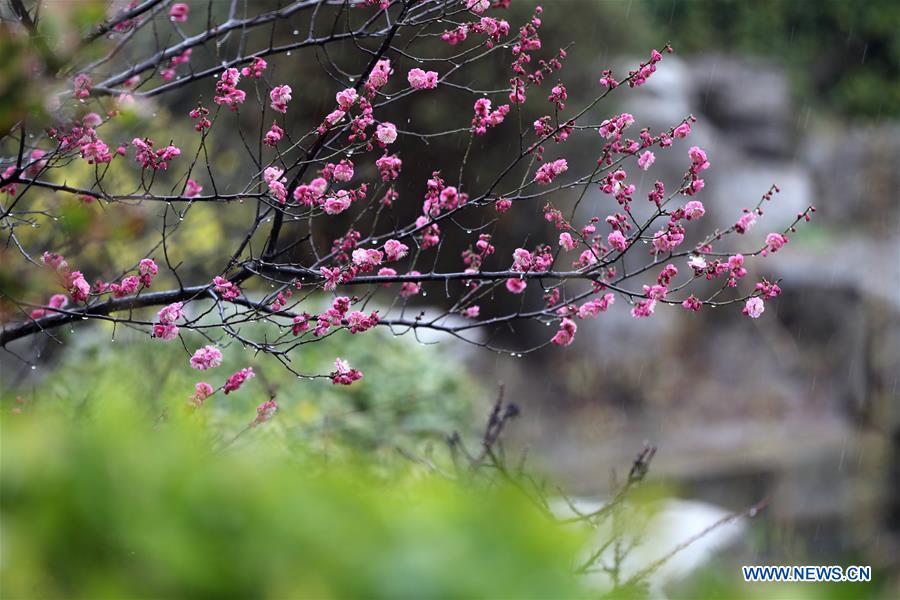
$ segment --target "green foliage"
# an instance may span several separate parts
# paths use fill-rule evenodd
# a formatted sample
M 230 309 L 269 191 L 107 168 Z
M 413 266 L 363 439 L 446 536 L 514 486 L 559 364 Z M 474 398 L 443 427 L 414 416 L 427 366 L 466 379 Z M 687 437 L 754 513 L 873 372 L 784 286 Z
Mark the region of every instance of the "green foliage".
M 48 413 L 26 413 L 4 418 L 2 442 L 2 500 L 3 554 L 0 595 L 5 598 L 70 597 L 100 598 L 345 597 L 385 598 L 490 597 L 576 597 L 585 595 L 569 571 L 579 538 L 554 524 L 516 491 L 504 486 L 470 488 L 428 475 L 395 472 L 388 479 L 361 460 L 324 463 L 282 454 L 270 436 L 254 436 L 252 445 L 215 452 L 205 441 L 202 423 L 185 417 L 154 424 L 129 396 L 106 395 L 89 418 L 78 422 Z
M 677 50 L 691 52 L 727 51 L 767 56 L 784 63 L 789 68 L 798 93 L 814 102 L 854 117 L 883 117 L 900 115 L 900 4 L 892 0 L 868 0 L 861 2 L 848 2 L 844 0 L 761 0 L 750 2 L 735 0 L 649 0 L 647 7 L 655 26 L 669 35 Z

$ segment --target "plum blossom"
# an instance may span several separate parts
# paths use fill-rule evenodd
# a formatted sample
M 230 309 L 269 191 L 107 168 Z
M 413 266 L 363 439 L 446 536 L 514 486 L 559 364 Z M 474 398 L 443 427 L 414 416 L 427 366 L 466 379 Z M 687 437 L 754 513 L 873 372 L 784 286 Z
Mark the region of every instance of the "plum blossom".
M 559 246 L 563 247 L 565 250 L 570 251 L 576 249 L 577 243 L 569 232 L 564 232 L 559 234 Z
M 75 98 L 81 100 L 87 98 L 90 94 L 93 83 L 91 77 L 84 73 L 79 73 L 73 80 L 73 86 L 74 90 L 73 93 Z
M 269 190 L 273 197 L 283 204 L 285 203 L 287 196 L 287 190 L 285 186 L 286 179 L 282 177 L 284 170 L 280 168 L 272 166 L 265 169 L 263 175 L 264 181 L 267 183 Z
M 471 11 L 477 14 L 480 14 L 487 10 L 490 6 L 490 0 L 466 0 L 466 8 Z
M 265 135 L 263 141 L 264 144 L 273 147 L 275 147 L 279 141 L 283 138 L 284 134 L 284 130 L 276 123 L 274 121 L 270 129 Z
M 216 96 L 214 96 L 214 102 L 219 105 L 227 105 L 232 111 L 237 110 L 237 106 L 245 101 L 246 97 L 246 93 L 236 87 L 240 79 L 240 74 L 236 68 L 227 68 L 220 76 L 216 84 Z
M 386 154 L 375 161 L 383 182 L 398 179 L 402 165 L 402 161 L 395 155 L 388 155 Z
M 323 205 L 324 212 L 330 215 L 334 215 L 339 214 L 346 210 L 350 206 L 351 202 L 350 194 L 345 190 L 339 190 L 336 194 L 327 198 Z
M 204 188 L 193 179 L 188 179 L 185 189 L 184 195 L 188 198 L 193 198 L 199 195 Z
M 222 363 L 222 352 L 210 344 L 195 351 L 190 360 L 190 367 L 197 370 L 205 370 L 217 367 Z
M 199 382 L 195 384 L 195 391 L 193 395 L 188 398 L 188 403 L 195 408 L 199 408 L 207 398 L 214 394 L 214 388 L 209 384 L 205 382 Z
M 148 138 L 133 138 L 132 143 L 136 149 L 136 153 L 135 160 L 141 164 L 143 168 L 149 168 L 153 170 L 166 170 L 168 166 L 168 162 L 181 154 L 181 150 L 172 145 L 153 151 L 153 141 Z
M 411 87 L 418 90 L 427 89 L 432 89 L 436 88 L 438 81 L 438 73 L 434 71 L 430 71 L 426 72 L 418 68 L 413 68 L 408 73 L 408 80 Z
M 363 377 L 362 372 L 356 369 L 351 368 L 347 361 L 338 357 L 335 360 L 335 371 L 332 372 L 330 376 L 333 384 L 346 385 L 350 385 Z
M 695 297 L 696 296 L 691 295 L 683 301 L 681 305 L 685 309 L 690 311 L 697 312 L 701 309 L 702 304 L 700 300 Z
M 68 283 L 67 288 L 74 302 L 85 302 L 88 298 L 90 291 L 90 286 L 80 271 L 73 271 L 67 274 L 67 279 Z
M 558 159 L 554 161 L 543 165 L 538 170 L 535 176 L 535 181 L 540 184 L 547 185 L 551 183 L 555 177 L 567 171 L 568 167 L 566 159 Z
M 698 219 L 704 216 L 705 212 L 705 207 L 700 201 L 690 201 L 685 204 L 684 209 L 685 218 L 688 220 Z
M 752 297 L 747 300 L 742 311 L 743 314 L 751 318 L 756 319 L 760 317 L 765 310 L 764 301 L 759 297 Z
M 241 73 L 244 77 L 261 78 L 268 65 L 264 59 L 260 57 L 255 57 L 250 65 L 241 69 Z
M 461 313 L 464 317 L 473 319 L 478 317 L 480 314 L 480 307 L 477 305 L 473 305 L 464 309 Z
M 762 251 L 762 255 L 765 256 L 770 252 L 774 253 L 781 249 L 784 245 L 788 243 L 788 238 L 780 233 L 769 233 L 766 238 L 766 248 Z
M 756 216 L 755 212 L 745 212 L 734 225 L 735 229 L 738 233 L 743 234 L 747 232 L 756 222 Z
M 352 252 L 352 262 L 359 267 L 372 268 L 381 264 L 383 258 L 383 254 L 380 250 L 359 248 Z
M 636 302 L 631 311 L 632 318 L 646 318 L 653 314 L 657 301 L 654 299 L 643 299 Z
M 168 305 L 158 311 L 158 322 L 165 324 L 171 324 L 183 317 L 183 303 L 177 302 Z
M 256 376 L 252 367 L 247 367 L 236 372 L 229 377 L 224 386 L 224 392 L 226 395 L 233 391 L 236 391 L 248 380 Z
M 620 252 L 624 252 L 627 248 L 628 244 L 627 240 L 621 231 L 617 229 L 612 232 L 607 236 L 607 240 L 611 247 L 615 249 Z
M 397 128 L 393 123 L 387 122 L 377 125 L 375 136 L 382 144 L 389 145 L 395 142 L 397 138 Z
M 140 261 L 138 266 L 140 281 L 144 286 L 149 287 L 151 286 L 153 278 L 158 274 L 158 266 L 152 259 L 146 258 Z
M 292 88 L 288 85 L 281 85 L 273 88 L 270 92 L 271 108 L 277 112 L 286 113 L 287 111 L 287 104 L 292 98 Z
M 605 293 L 602 297 L 593 299 L 588 301 L 579 307 L 577 313 L 578 317 L 582 319 L 590 317 L 592 318 L 596 317 L 599 313 L 607 311 L 609 307 L 613 305 L 615 301 L 615 297 L 613 293 Z
M 273 398 L 260 404 L 256 409 L 257 415 L 250 425 L 252 427 L 258 426 L 270 420 L 275 415 L 278 410 L 278 404 Z
M 337 93 L 335 97 L 338 104 L 343 111 L 349 110 L 356 102 L 358 98 L 358 92 L 353 88 L 348 88 Z
M 407 298 L 419 294 L 421 290 L 421 285 L 419 282 L 411 281 L 406 281 L 401 285 L 400 296 Z M 408 276 L 417 276 L 422 274 L 417 271 L 409 271 Z
M 348 182 L 353 178 L 354 172 L 354 166 L 352 162 L 346 159 L 344 159 L 332 167 L 333 178 L 337 181 Z
M 170 20 L 177 23 L 183 23 L 187 21 L 190 9 L 186 3 L 175 3 L 170 7 L 169 14 Z
M 644 151 L 638 159 L 638 166 L 644 171 L 648 170 L 650 166 L 654 163 L 656 158 L 654 153 L 650 151 Z
M 216 276 L 213 281 L 214 289 L 217 294 L 224 300 L 233 300 L 239 297 L 241 292 L 238 286 L 225 278 L 220 276 Z
M 387 261 L 396 261 L 401 259 L 407 255 L 409 249 L 407 245 L 395 239 L 391 239 L 384 243 L 384 250 Z
M 554 345 L 567 346 L 571 344 L 574 339 L 575 334 L 577 330 L 577 324 L 571 319 L 567 318 L 563 318 L 560 324 L 560 328 L 551 340 Z
M 516 294 L 520 294 L 524 292 L 527 286 L 527 282 L 523 279 L 519 278 L 511 278 L 506 280 L 505 286 L 510 293 Z

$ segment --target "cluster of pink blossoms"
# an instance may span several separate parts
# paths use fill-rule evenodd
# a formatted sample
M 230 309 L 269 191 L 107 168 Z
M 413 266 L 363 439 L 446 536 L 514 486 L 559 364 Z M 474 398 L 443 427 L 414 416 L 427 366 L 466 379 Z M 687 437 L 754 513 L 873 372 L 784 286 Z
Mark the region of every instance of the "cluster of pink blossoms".
M 488 128 L 494 127 L 502 123 L 509 112 L 510 107 L 507 103 L 500 106 L 495 110 L 492 110 L 492 104 L 490 100 L 486 98 L 479 98 L 474 105 L 474 116 L 472 122 L 472 126 L 476 135 L 481 135 L 485 134 Z
M 217 294 L 224 300 L 233 300 L 239 297 L 241 292 L 239 287 L 235 284 L 220 276 L 216 276 L 213 281 L 214 289 Z
M 190 360 L 190 367 L 197 370 L 205 370 L 217 367 L 222 363 L 222 354 L 220 350 L 211 345 L 207 345 L 195 351 Z
M 283 176 L 284 170 L 277 167 L 267 167 L 264 171 L 263 176 L 264 180 L 268 186 L 270 192 L 274 198 L 282 204 L 286 203 L 287 195 L 286 180 Z
M 227 68 L 220 76 L 216 84 L 216 94 L 214 97 L 214 102 L 219 105 L 227 105 L 232 111 L 237 110 L 238 105 L 243 103 L 247 97 L 244 91 L 237 89 L 237 85 L 240 80 L 240 72 L 235 68 Z
M 332 372 L 330 376 L 333 384 L 350 385 L 363 377 L 362 372 L 356 369 L 351 368 L 348 362 L 340 358 L 336 358 L 335 363 L 335 371 Z
M 241 73 L 244 77 L 261 78 L 268 65 L 264 59 L 260 57 L 255 57 L 250 65 L 241 69 Z
M 227 396 L 231 392 L 236 391 L 248 380 L 256 376 L 252 367 L 246 367 L 232 374 L 227 380 L 224 386 L 224 392 Z
M 290 86 L 286 85 L 281 85 L 273 88 L 270 92 L 271 108 L 277 112 L 286 113 L 287 111 L 287 104 L 292 98 L 292 90 Z
M 413 68 L 408 73 L 408 81 L 411 87 L 418 90 L 429 89 L 433 89 L 437 87 L 438 79 L 438 73 L 434 71 L 424 71 L 418 68 Z
M 183 317 L 183 303 L 178 302 L 170 304 L 163 308 L 158 312 L 158 321 L 153 327 L 153 337 L 166 341 L 169 341 L 178 336 L 179 330 L 176 322 Z
M 566 159 L 557 159 L 555 161 L 543 164 L 538 170 L 535 176 L 535 181 L 540 184 L 545 185 L 549 184 L 559 175 L 567 171 L 568 167 Z
M 181 155 L 180 149 L 172 145 L 153 151 L 154 142 L 148 138 L 133 138 L 132 143 L 136 149 L 136 161 L 141 164 L 143 168 L 149 168 L 153 170 L 167 169 L 169 161 Z

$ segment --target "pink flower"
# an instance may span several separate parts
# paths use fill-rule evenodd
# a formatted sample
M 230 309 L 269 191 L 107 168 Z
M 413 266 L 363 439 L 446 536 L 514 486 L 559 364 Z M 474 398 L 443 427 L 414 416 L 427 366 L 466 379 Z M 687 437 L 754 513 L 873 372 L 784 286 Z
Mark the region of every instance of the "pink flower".
M 462 315 L 467 318 L 473 318 L 471 319 L 477 318 L 480 314 L 480 307 L 477 305 L 473 305 L 468 307 L 462 311 Z
M 554 336 L 551 341 L 554 345 L 566 346 L 570 345 L 574 339 L 575 334 L 577 330 L 577 324 L 572 320 L 568 318 L 563 318 L 560 324 L 560 328 Z
M 636 302 L 631 311 L 632 318 L 643 318 L 648 317 L 653 314 L 657 300 L 651 299 L 644 299 Z
M 765 248 L 762 253 L 764 257 L 770 252 L 776 252 L 788 243 L 788 238 L 780 233 L 769 233 L 766 238 L 766 250 Z
M 196 408 L 200 407 L 204 401 L 214 393 L 213 387 L 209 384 L 205 382 L 199 382 L 195 384 L 195 393 L 189 397 L 188 401 L 190 405 Z
M 608 235 L 607 240 L 611 247 L 615 249 L 620 252 L 624 252 L 627 248 L 628 244 L 627 240 L 623 234 L 620 230 L 615 230 Z
M 366 268 L 372 268 L 380 264 L 383 258 L 383 254 L 380 250 L 358 248 L 352 252 L 352 260 L 355 265 Z
M 74 302 L 85 302 L 88 298 L 90 291 L 90 285 L 83 276 L 80 271 L 72 271 L 67 277 L 69 283 L 67 288 Z
M 400 296 L 407 298 L 418 294 L 421 290 L 421 286 L 419 282 L 407 281 L 401 285 Z M 420 275 L 420 272 L 416 271 L 411 271 L 407 274 L 411 276 L 416 276 Z
M 178 302 L 167 305 L 158 312 L 158 321 L 162 324 L 173 324 L 178 320 L 183 317 L 183 303 Z
M 402 165 L 402 161 L 395 155 L 388 155 L 386 154 L 375 161 L 383 182 L 389 181 L 396 180 L 399 176 Z
M 216 94 L 214 97 L 214 103 L 221 105 L 227 105 L 232 111 L 237 110 L 237 106 L 245 101 L 246 93 L 236 87 L 240 79 L 240 74 L 236 68 L 227 68 L 220 76 L 216 84 Z
M 287 109 L 287 104 L 292 98 L 292 88 L 288 85 L 275 86 L 270 92 L 271 106 L 276 112 L 286 113 Z
M 495 209 L 498 213 L 502 214 L 506 212 L 512 205 L 512 200 L 500 198 L 495 203 Z
M 237 285 L 220 276 L 215 276 L 213 282 L 215 291 L 223 300 L 233 300 L 239 296 L 241 292 Z
M 747 212 L 742 215 L 736 223 L 734 227 L 737 232 L 741 234 L 745 233 L 755 224 L 756 220 L 755 212 Z
M 708 168 L 709 164 L 706 153 L 701 148 L 694 146 L 689 149 L 689 155 L 693 163 L 692 170 L 693 172 L 697 173 Z
M 257 415 L 251 425 L 251 427 L 255 427 L 270 420 L 276 413 L 278 409 L 278 404 L 273 398 L 260 404 L 256 409 Z
M 222 361 L 222 352 L 210 344 L 197 350 L 190 359 L 190 367 L 197 370 L 205 370 L 219 366 Z
M 383 144 L 388 145 L 393 143 L 397 138 L 397 130 L 395 125 L 389 122 L 385 122 L 378 125 L 376 129 L 376 138 Z
M 184 195 L 188 198 L 193 198 L 197 196 L 202 192 L 203 188 L 202 186 L 192 179 L 188 179 L 185 190 Z
M 411 87 L 415 89 L 433 89 L 437 86 L 438 78 L 438 73 L 434 71 L 430 71 L 426 72 L 418 68 L 413 68 L 408 73 L 408 80 Z
M 566 159 L 558 159 L 558 160 L 542 165 L 538 170 L 535 176 L 535 181 L 540 184 L 547 185 L 552 182 L 555 177 L 567 171 L 568 167 Z
M 764 303 L 762 299 L 758 297 L 752 297 L 747 300 L 742 311 L 743 314 L 751 318 L 756 319 L 761 316 L 765 309 Z
M 140 280 L 143 285 L 147 287 L 151 286 L 153 278 L 158 274 L 158 266 L 152 259 L 146 258 L 140 261 L 138 269 L 139 269 Z
M 700 201 L 690 201 L 685 204 L 684 209 L 685 216 L 687 220 L 699 219 L 705 215 L 705 207 Z
M 321 267 L 320 272 L 325 280 L 323 287 L 324 291 L 333 291 L 342 280 L 342 274 L 339 268 L 332 269 L 327 267 Z
M 175 3 L 170 7 L 169 16 L 171 21 L 179 23 L 183 23 L 187 21 L 189 13 L 189 6 L 185 3 Z
M 520 278 L 511 278 L 507 279 L 505 284 L 507 289 L 511 293 L 516 294 L 520 294 L 524 292 L 527 286 L 527 282 Z
M 490 0 L 466 0 L 466 8 L 471 11 L 477 14 L 481 14 L 490 7 Z
M 261 78 L 268 65 L 266 61 L 259 57 L 255 57 L 250 65 L 241 69 L 241 74 L 245 77 Z
M 367 79 L 366 86 L 368 90 L 373 93 L 385 85 L 388 81 L 389 76 L 393 73 L 389 59 L 382 59 L 378 61 Z
M 335 371 L 332 372 L 330 376 L 333 384 L 350 385 L 354 382 L 362 378 L 363 374 L 359 370 L 351 368 L 348 362 L 338 357 L 335 361 Z
M 681 304 L 683 308 L 690 311 L 697 312 L 701 309 L 702 304 L 700 300 L 695 297 L 696 296 L 691 295 L 686 299 Z
M 353 88 L 348 88 L 341 91 L 336 94 L 336 100 L 338 104 L 343 111 L 347 111 L 355 104 L 358 98 L 358 92 Z
M 564 232 L 559 235 L 559 245 L 566 250 L 570 251 L 575 249 L 577 244 L 570 233 Z
M 276 146 L 279 141 L 283 138 L 284 134 L 284 130 L 279 126 L 274 121 L 269 131 L 265 135 L 263 141 L 264 144 L 272 147 Z
M 323 205 L 324 212 L 331 215 L 340 214 L 350 206 L 351 200 L 349 193 L 345 190 L 339 190 L 336 195 L 328 197 Z
M 656 158 L 654 153 L 649 151 L 644 151 L 640 156 L 638 160 L 638 166 L 643 170 L 648 170 L 650 166 L 654 163 Z
M 578 308 L 578 317 L 582 319 L 590 317 L 593 318 L 597 316 L 600 312 L 604 312 L 608 310 L 608 308 L 614 304 L 615 298 L 614 293 L 608 293 L 599 298 L 595 298 L 587 302 Z
M 333 167 L 333 176 L 336 181 L 348 182 L 353 178 L 354 172 L 354 166 L 351 161 L 344 159 Z
M 246 381 L 256 376 L 251 366 L 238 371 L 229 377 L 224 386 L 224 392 L 226 395 L 233 391 L 237 391 Z
M 90 95 L 90 93 L 92 86 L 92 80 L 90 76 L 84 73 L 80 73 L 73 78 L 74 97 L 77 99 L 82 100 Z
M 153 326 L 153 330 L 152 334 L 155 338 L 167 341 L 171 340 L 178 336 L 179 332 L 178 325 L 158 323 Z
M 680 125 L 674 129 L 673 134 L 676 138 L 684 138 L 688 136 L 691 132 L 691 126 L 689 122 L 685 122 Z
M 136 292 L 140 283 L 140 279 L 135 276 L 124 277 L 120 284 L 114 283 L 109 286 L 110 291 L 114 297 L 119 298 L 127 296 Z
M 153 170 L 167 170 L 168 162 L 181 154 L 181 150 L 172 145 L 153 151 L 153 141 L 148 138 L 133 138 L 132 143 L 136 149 L 136 161 L 140 163 L 144 168 L 150 168 Z
M 401 259 L 407 255 L 409 249 L 408 246 L 395 239 L 391 239 L 384 243 L 384 252 L 388 261 L 396 261 Z

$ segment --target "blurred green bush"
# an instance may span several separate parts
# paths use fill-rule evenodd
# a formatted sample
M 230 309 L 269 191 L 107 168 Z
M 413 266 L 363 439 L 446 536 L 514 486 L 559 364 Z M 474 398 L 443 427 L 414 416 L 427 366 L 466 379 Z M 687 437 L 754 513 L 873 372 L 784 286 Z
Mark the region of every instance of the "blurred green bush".
M 505 486 L 469 488 L 420 472 L 395 470 L 389 478 L 359 457 L 355 460 L 309 461 L 299 454 L 285 455 L 270 436 L 254 434 L 252 444 L 217 452 L 206 442 L 203 423 L 183 416 L 154 424 L 131 396 L 105 392 L 90 418 L 75 422 L 58 414 L 35 412 L 4 416 L 2 441 L 0 595 L 4 598 L 78 597 L 83 598 L 239 598 L 262 597 L 299 598 L 584 597 L 570 569 L 579 538 L 554 524 L 517 492 Z M 263 433 L 278 417 L 253 431 Z

